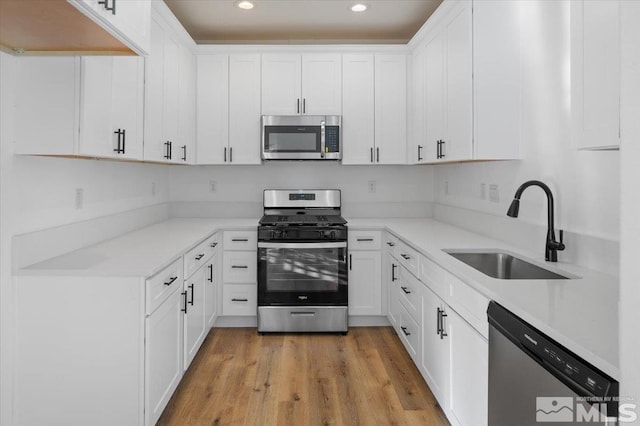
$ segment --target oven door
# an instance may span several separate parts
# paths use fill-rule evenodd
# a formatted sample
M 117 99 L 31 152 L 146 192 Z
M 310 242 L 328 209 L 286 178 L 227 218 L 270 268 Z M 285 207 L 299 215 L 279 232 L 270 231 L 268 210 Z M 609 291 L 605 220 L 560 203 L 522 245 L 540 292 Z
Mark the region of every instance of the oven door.
M 330 305 L 335 306 L 347 306 L 348 300 L 347 242 L 258 242 L 258 306 Z

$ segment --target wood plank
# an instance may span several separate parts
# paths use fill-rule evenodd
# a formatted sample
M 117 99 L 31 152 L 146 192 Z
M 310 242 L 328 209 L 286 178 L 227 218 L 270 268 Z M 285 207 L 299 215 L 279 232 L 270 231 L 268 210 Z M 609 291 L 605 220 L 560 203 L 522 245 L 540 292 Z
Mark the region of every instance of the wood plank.
M 445 416 L 437 405 L 433 396 L 391 327 L 352 327 L 347 336 L 328 334 L 271 334 L 260 336 L 254 328 L 218 328 L 211 331 L 160 419 L 157 425 L 355 425 L 359 424 L 448 425 Z

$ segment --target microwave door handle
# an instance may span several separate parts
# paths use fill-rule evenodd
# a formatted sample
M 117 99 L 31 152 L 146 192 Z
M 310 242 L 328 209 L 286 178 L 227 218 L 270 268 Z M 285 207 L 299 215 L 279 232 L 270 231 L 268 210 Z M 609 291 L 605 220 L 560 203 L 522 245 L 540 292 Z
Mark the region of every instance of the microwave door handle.
M 324 158 L 325 154 L 326 141 L 325 136 L 326 138 L 325 127 L 325 122 L 324 120 L 320 122 L 321 136 L 321 147 L 320 158 Z

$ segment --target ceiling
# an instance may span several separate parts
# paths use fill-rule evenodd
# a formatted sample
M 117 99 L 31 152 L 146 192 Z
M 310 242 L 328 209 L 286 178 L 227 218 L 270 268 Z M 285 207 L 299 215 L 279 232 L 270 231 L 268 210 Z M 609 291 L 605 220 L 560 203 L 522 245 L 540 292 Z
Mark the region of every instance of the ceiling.
M 350 6 L 357 2 L 353 0 L 254 0 L 255 6 L 253 10 L 242 10 L 234 5 L 234 0 L 164 0 L 171 10 L 196 42 L 202 44 L 235 43 L 279 43 L 302 44 L 362 43 L 371 44 L 390 44 L 407 43 L 443 0 L 365 0 L 359 2 L 368 5 L 368 10 L 362 13 L 351 12 Z

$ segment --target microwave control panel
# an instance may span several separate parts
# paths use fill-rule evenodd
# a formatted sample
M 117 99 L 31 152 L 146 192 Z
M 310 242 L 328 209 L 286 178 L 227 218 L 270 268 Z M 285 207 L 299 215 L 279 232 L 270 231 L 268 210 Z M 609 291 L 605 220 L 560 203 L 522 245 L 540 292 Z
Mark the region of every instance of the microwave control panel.
M 340 143 L 339 136 L 339 126 L 326 126 L 325 131 L 325 153 L 335 152 L 339 152 Z

